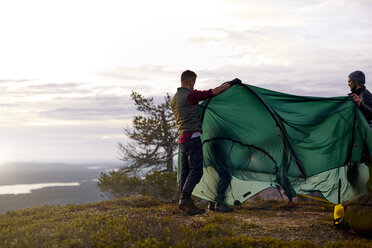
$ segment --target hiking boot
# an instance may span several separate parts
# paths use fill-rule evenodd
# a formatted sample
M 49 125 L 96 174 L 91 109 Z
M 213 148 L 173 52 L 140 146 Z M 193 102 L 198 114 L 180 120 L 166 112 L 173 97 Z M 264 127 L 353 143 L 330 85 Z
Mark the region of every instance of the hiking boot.
M 233 208 L 230 207 L 222 203 L 221 204 L 217 203 L 216 206 L 216 211 L 219 212 L 233 212 Z
M 204 209 L 200 209 L 194 205 L 194 204 L 191 198 L 187 198 L 185 199 L 181 199 L 179 202 L 179 207 L 180 209 L 185 211 L 187 215 L 193 215 L 202 214 L 206 211 Z
M 209 202 L 208 206 L 208 210 L 211 211 L 215 211 L 215 202 Z

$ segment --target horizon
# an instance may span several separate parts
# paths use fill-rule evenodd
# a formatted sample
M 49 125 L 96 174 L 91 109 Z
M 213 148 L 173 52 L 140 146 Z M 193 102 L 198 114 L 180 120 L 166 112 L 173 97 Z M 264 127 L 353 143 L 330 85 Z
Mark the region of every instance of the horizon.
M 309 96 L 346 96 L 350 91 L 347 85 L 347 77 L 350 72 L 361 69 L 366 75 L 366 88 L 372 89 L 370 82 L 372 78 L 372 34 L 371 1 L 361 0 L 351 2 L 346 0 L 284 1 L 265 0 L 261 1 L 223 0 L 189 1 L 185 3 L 163 0 L 154 2 L 142 0 L 132 2 L 113 0 L 103 1 L 69 0 L 61 2 L 20 0 L 14 2 L 8 1 L 0 3 L 0 28 L 3 38 L 0 42 L 0 93 L 0 111 L 2 119 L 0 123 L 0 164 L 20 161 L 42 163 L 85 161 L 109 161 L 122 163 L 117 156 L 117 142 L 127 143 L 128 139 L 123 133 L 123 128 L 131 126 L 132 117 L 138 113 L 130 97 L 132 89 L 159 102 L 167 92 L 172 95 L 178 86 L 181 73 L 188 68 L 198 74 L 196 88 L 202 90 L 211 88 L 237 77 L 245 83 L 290 94 Z
M 39 165 L 46 164 L 56 164 L 77 165 L 87 165 L 108 164 L 118 164 L 122 165 L 123 161 L 116 159 L 115 159 L 104 158 L 95 160 L 83 159 L 55 159 L 45 160 L 41 159 L 35 160 L 24 160 L 20 159 L 20 160 L 16 159 L 10 160 L 4 160 L 0 161 L 0 168 L 2 165 L 11 164 L 41 164 Z

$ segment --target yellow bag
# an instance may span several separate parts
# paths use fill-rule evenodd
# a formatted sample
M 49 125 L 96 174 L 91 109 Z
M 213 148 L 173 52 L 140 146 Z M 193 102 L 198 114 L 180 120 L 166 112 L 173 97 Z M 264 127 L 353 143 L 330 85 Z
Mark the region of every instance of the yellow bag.
M 336 225 L 340 224 L 340 222 L 344 216 L 344 207 L 340 204 L 339 204 L 335 206 L 334 211 L 334 224 Z

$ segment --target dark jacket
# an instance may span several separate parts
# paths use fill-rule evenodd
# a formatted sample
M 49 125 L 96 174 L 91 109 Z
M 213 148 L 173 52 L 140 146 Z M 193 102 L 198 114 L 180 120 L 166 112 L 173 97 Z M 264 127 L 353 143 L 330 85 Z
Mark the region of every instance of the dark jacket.
M 368 123 L 371 125 L 372 117 L 372 94 L 364 87 L 366 86 L 363 86 L 354 92 L 352 93 L 356 93 L 359 97 L 360 101 L 360 105 L 359 107 L 361 111 L 365 117 Z

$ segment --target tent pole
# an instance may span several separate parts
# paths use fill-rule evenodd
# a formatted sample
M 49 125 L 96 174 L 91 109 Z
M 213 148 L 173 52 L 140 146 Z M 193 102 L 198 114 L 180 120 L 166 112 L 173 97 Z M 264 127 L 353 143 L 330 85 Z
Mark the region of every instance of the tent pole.
M 339 179 L 338 192 L 338 204 L 342 203 L 341 202 L 341 179 Z
M 274 112 L 268 104 L 260 97 L 258 93 L 253 90 L 249 85 L 243 84 L 242 86 L 244 87 L 253 93 L 263 105 L 265 107 L 276 123 L 278 128 L 279 128 L 283 136 L 283 137 L 291 152 L 291 154 L 295 160 L 298 166 L 298 168 L 303 178 L 306 179 L 307 177 L 306 175 L 303 167 L 296 155 L 293 148 L 292 147 L 290 142 L 289 141 L 284 127 L 278 119 L 273 112 Z

